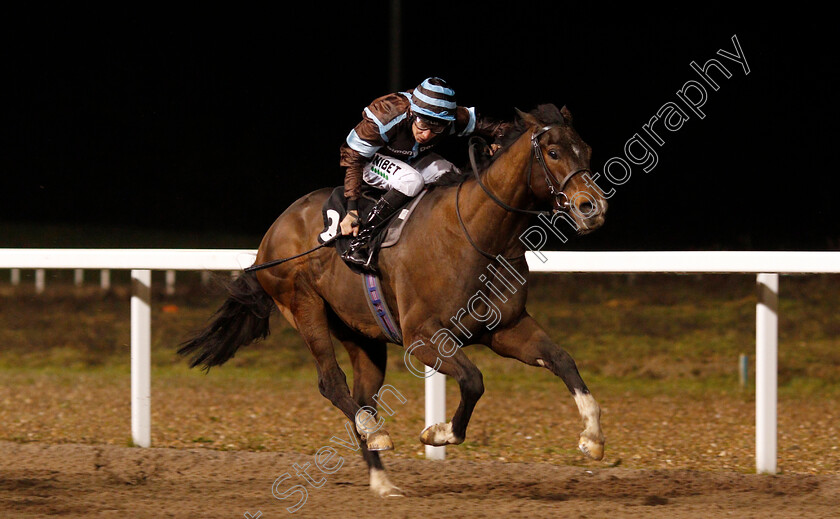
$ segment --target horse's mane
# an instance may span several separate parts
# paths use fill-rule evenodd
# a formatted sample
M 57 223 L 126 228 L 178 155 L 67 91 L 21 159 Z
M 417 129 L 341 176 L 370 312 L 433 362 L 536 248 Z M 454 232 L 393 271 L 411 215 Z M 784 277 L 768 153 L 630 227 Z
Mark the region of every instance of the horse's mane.
M 529 127 L 522 118 L 517 117 L 506 134 L 500 137 L 499 141 L 501 148 L 492 157 L 480 152 L 476 158 L 478 169 L 484 170 L 508 149 L 510 145 L 520 138 Z M 553 104 L 540 104 L 528 113 L 544 124 L 566 125 L 568 122 L 559 109 Z M 468 164 L 461 169 L 460 174 L 449 172 L 431 184 L 437 186 L 449 186 L 458 184 L 473 175 L 472 164 Z
M 553 104 L 540 104 L 528 113 L 545 125 L 567 125 L 568 122 L 559 109 Z M 499 153 L 494 155 L 494 159 L 520 137 L 530 127 L 520 118 L 516 118 L 513 127 L 500 139 L 502 148 Z

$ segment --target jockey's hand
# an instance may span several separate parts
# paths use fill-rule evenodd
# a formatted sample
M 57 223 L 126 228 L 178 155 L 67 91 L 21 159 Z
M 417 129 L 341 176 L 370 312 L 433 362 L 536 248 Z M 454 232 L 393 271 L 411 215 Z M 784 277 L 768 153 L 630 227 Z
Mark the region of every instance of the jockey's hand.
M 492 143 L 494 144 L 490 144 L 490 156 L 492 156 L 502 147 L 498 144 Z
M 353 236 L 357 236 L 359 231 L 359 221 L 358 212 L 354 210 L 348 212 L 344 218 L 340 223 L 341 234 L 346 236 L 347 235 L 352 234 Z

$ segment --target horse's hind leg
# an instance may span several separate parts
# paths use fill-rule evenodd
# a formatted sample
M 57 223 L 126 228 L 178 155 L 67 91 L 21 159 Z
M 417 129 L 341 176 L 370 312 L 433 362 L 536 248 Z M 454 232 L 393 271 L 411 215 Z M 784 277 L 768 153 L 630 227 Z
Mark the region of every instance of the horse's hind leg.
M 359 414 L 360 406 L 351 397 L 345 374 L 337 362 L 328 324 L 325 301 L 316 294 L 312 293 L 303 293 L 300 289 L 293 299 L 290 310 L 293 315 L 297 328 L 315 359 L 318 376 L 318 385 L 321 393 L 352 422 L 359 428 L 357 418 Z
M 525 315 L 518 323 L 506 329 L 495 332 L 487 345 L 500 355 L 515 358 L 529 365 L 544 367 L 562 379 L 573 396 L 584 423 L 584 429 L 580 436 L 579 447 L 582 452 L 593 459 L 599 460 L 603 458 L 605 439 L 600 427 L 600 408 L 583 381 L 571 356 L 556 344 L 551 339 L 529 315 Z
M 376 396 L 379 392 L 384 380 L 387 357 L 387 348 L 385 343 L 361 337 L 344 330 L 335 333 L 348 352 L 353 368 L 353 398 L 359 406 L 374 408 L 378 405 Z M 370 484 L 371 491 L 382 497 L 397 496 L 403 495 L 402 491 L 391 482 L 387 476 L 378 451 L 392 449 L 393 445 L 387 432 L 381 429 L 375 433 L 367 435 L 367 449 L 362 449 L 362 454 L 369 468 Z M 391 411 L 388 404 L 384 402 L 383 407 Z

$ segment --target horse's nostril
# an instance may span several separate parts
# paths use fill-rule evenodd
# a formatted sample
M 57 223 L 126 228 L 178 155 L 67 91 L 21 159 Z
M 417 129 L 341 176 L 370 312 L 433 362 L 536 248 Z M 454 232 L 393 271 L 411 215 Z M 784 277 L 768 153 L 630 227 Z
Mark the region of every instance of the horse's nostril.
M 594 215 L 595 211 L 595 207 L 593 203 L 587 201 L 580 204 L 578 208 L 580 213 L 584 216 L 589 217 Z

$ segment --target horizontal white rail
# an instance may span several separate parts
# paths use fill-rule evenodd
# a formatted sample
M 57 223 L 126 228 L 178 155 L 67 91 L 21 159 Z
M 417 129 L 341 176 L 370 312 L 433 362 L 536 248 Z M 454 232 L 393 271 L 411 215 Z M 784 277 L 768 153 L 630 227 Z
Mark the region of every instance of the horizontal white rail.
M 651 273 L 760 273 L 764 272 L 779 273 L 840 273 L 840 252 L 828 251 L 805 252 L 801 251 L 615 251 L 582 252 L 576 251 L 546 251 L 525 253 L 530 272 Z
M 525 254 L 531 272 L 584 272 L 627 273 L 681 272 L 690 273 L 840 273 L 840 252 L 827 251 L 652 251 L 542 251 Z M 256 256 L 256 250 L 216 249 L 0 249 L 0 268 L 95 269 L 206 270 L 233 270 L 242 269 L 252 265 Z
M 758 472 L 776 473 L 777 452 L 777 342 L 778 273 L 840 273 L 840 252 L 764 251 L 622 251 L 618 252 L 530 251 L 525 255 L 531 272 L 647 273 L 757 273 L 758 297 L 756 319 L 757 334 L 756 343 L 756 466 Z M 205 249 L 0 249 L 0 268 L 59 269 L 132 269 L 132 432 L 135 443 L 141 446 L 150 446 L 150 296 L 151 270 L 240 270 L 252 265 L 256 256 L 255 250 Z M 442 420 L 445 390 L 444 377 L 434 376 L 426 379 L 427 402 L 426 425 Z M 441 459 L 444 453 L 441 448 L 428 456 Z M 428 405 L 430 397 L 435 405 Z
M 57 269 L 130 269 L 161 270 L 240 270 L 252 265 L 256 256 L 256 250 L 210 249 L 0 249 L 0 268 Z

